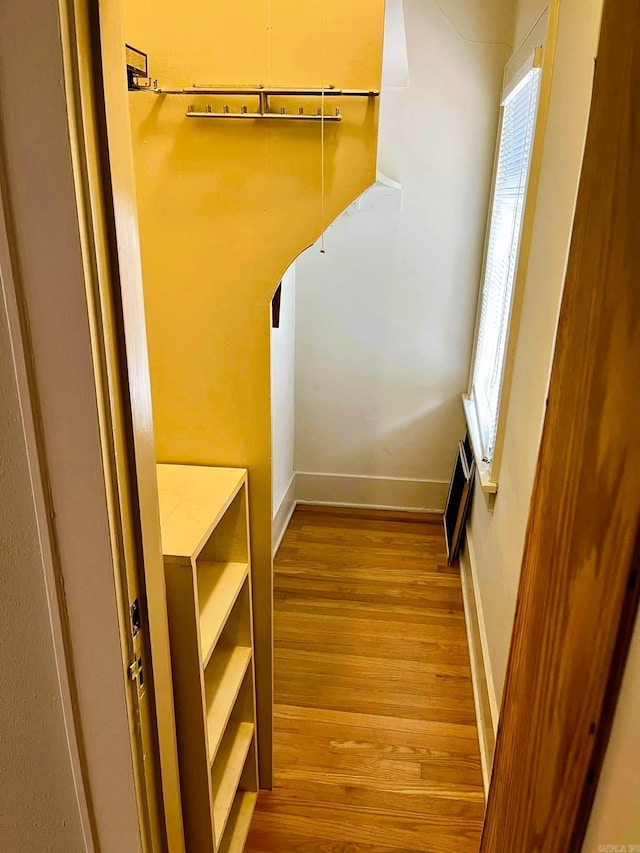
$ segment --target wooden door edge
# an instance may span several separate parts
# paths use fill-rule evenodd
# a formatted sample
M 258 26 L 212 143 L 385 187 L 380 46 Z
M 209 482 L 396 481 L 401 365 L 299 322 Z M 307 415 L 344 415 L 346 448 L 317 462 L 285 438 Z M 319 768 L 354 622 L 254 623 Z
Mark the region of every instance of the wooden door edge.
M 605 0 L 590 117 L 556 344 L 548 404 L 532 500 L 492 778 L 480 853 L 544 850 L 548 853 L 578 853 L 583 842 L 613 721 L 640 596 L 640 492 L 636 486 L 640 475 L 640 412 L 632 379 L 640 373 L 640 255 L 631 223 L 640 220 L 640 173 L 633 155 L 640 147 L 640 60 L 635 23 L 640 20 L 640 0 Z

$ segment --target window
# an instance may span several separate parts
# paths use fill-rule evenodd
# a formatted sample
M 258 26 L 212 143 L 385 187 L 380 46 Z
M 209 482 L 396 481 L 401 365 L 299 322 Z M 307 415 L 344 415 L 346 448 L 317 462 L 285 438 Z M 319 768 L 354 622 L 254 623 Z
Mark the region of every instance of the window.
M 476 421 L 475 451 L 488 466 L 493 459 L 497 434 L 500 400 L 525 204 L 532 152 L 539 92 L 541 70 L 530 61 L 505 91 L 502 103 L 502 118 L 491 210 L 471 387 L 472 418 Z

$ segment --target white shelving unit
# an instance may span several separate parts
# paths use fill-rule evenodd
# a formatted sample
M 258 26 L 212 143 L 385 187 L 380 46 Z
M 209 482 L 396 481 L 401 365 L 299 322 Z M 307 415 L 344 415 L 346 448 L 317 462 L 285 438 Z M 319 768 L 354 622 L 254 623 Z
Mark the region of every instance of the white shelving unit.
M 250 553 L 246 470 L 179 465 L 157 465 L 157 469 L 173 678 L 181 791 L 187 849 L 199 853 L 240 853 L 244 847 L 258 791 Z

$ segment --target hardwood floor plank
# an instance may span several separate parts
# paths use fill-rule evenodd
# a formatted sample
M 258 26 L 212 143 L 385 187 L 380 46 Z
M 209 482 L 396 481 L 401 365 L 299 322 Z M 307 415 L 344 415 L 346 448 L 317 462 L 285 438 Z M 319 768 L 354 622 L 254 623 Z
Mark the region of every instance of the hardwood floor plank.
M 429 662 L 433 665 L 442 664 L 450 664 L 468 668 L 468 659 L 466 646 L 463 641 L 444 643 L 433 642 L 426 638 L 413 641 L 410 645 L 403 639 L 388 639 L 376 649 L 376 656 L 380 659 L 388 659 L 405 662 Z M 281 629 L 280 634 L 287 642 L 287 651 L 292 653 L 298 650 L 310 652 L 339 653 L 349 653 L 356 656 L 367 655 L 370 651 L 370 639 L 366 637 L 327 637 L 326 633 L 316 631 L 301 635 L 294 630 Z
M 287 721 L 299 721 L 301 726 L 310 726 L 313 722 L 330 724 L 336 727 L 347 724 L 359 728 L 385 729 L 391 731 L 415 733 L 418 737 L 422 735 L 435 737 L 468 738 L 477 742 L 475 721 L 472 725 L 444 723 L 428 719 L 414 720 L 403 717 L 379 716 L 354 712 L 340 712 L 329 709 L 310 709 L 283 704 L 276 704 L 274 711 L 279 725 L 286 729 Z
M 347 640 L 352 636 L 365 636 L 403 639 L 406 645 L 411 645 L 423 638 L 430 642 L 437 639 L 444 642 L 465 644 L 463 614 L 435 608 L 425 608 L 379 603 L 353 607 L 346 603 L 328 602 L 320 603 L 290 596 L 285 602 L 276 601 L 275 621 L 280 622 L 280 612 L 288 612 L 284 631 L 298 619 L 310 626 L 323 631 L 335 627 L 341 632 L 339 636 Z M 411 631 L 411 644 L 407 640 L 407 631 Z M 331 624 L 330 619 L 335 619 L 335 625 Z
M 460 821 L 453 825 L 449 817 L 419 817 L 413 814 L 407 815 L 395 811 L 371 810 L 344 807 L 336 804 L 287 802 L 286 807 L 277 801 L 272 805 L 272 795 L 265 794 L 260 796 L 251 831 L 250 839 L 259 831 L 273 833 L 275 842 L 280 844 L 279 833 L 282 812 L 285 807 L 288 827 L 294 834 L 310 839 L 333 842 L 385 846 L 392 850 L 419 851 L 426 853 L 465 853 L 477 850 L 477 837 L 481 828 L 476 821 Z M 285 846 L 279 847 L 274 846 L 273 850 L 296 851 L 294 847 Z M 331 849 L 338 851 L 345 849 L 338 844 Z
M 460 665 L 447 661 L 435 663 L 430 660 L 421 660 L 416 662 L 409 660 L 402 661 L 402 672 L 398 671 L 397 662 L 382 657 L 374 656 L 363 654 L 358 655 L 353 652 L 317 651 L 302 649 L 278 648 L 275 653 L 284 663 L 288 661 L 290 666 L 308 666 L 318 672 L 338 672 L 344 675 L 354 669 L 360 670 L 367 669 L 373 677 L 378 679 L 382 677 L 393 679 L 400 678 L 404 682 L 415 680 L 419 683 L 425 683 L 425 676 L 457 678 L 463 680 L 466 696 L 468 692 L 468 680 L 470 676 L 470 669 L 468 663 Z M 367 674 L 360 672 L 361 676 Z
M 336 774 L 327 774 L 320 777 L 316 774 L 310 774 L 302 770 L 290 770 L 280 777 L 278 789 L 269 793 L 269 798 L 282 797 L 288 801 L 298 799 L 305 801 L 335 803 L 366 810 L 398 811 L 406 815 L 412 814 L 422 816 L 434 814 L 449 817 L 452 822 L 471 820 L 482 820 L 484 809 L 483 797 L 476 790 L 462 789 L 453 785 L 446 787 L 440 785 L 430 787 L 423 780 L 418 784 L 410 785 L 397 782 L 391 783 L 375 780 L 368 780 Z
M 311 719 L 303 720 L 278 717 L 278 726 L 283 747 L 287 742 L 288 736 L 293 735 L 300 739 L 305 737 L 325 739 L 331 750 L 341 749 L 343 744 L 355 743 L 363 748 L 374 746 L 389 751 L 396 749 L 414 752 L 422 751 L 426 753 L 444 753 L 456 755 L 475 756 L 475 737 L 471 738 L 463 736 L 457 737 L 448 733 L 434 734 L 432 728 L 423 727 L 417 731 L 406 730 L 400 731 L 392 725 L 373 727 L 358 726 L 346 721 L 328 723 Z M 348 715 L 342 715 L 343 719 L 348 721 Z M 464 732 L 466 727 L 458 727 Z
M 436 853 L 477 853 L 483 817 L 484 799 L 458 567 L 447 567 L 441 521 L 400 514 L 304 507 L 296 509 L 276 560 L 274 590 L 275 681 L 274 752 L 274 791 L 260 793 L 246 848 L 249 853 Z
M 462 614 L 452 616 L 426 608 L 420 620 L 420 608 L 399 608 L 388 604 L 386 613 L 384 606 L 359 608 L 351 613 L 348 606 L 335 604 L 325 607 L 299 601 L 292 601 L 289 607 L 284 608 L 287 612 L 286 619 L 281 616 L 281 608 L 276 609 L 275 624 L 284 634 L 289 630 L 297 632 L 294 636 L 303 637 L 308 634 L 328 637 L 345 644 L 359 639 L 382 645 L 389 641 L 402 641 L 408 647 L 418 647 L 421 642 L 431 645 L 435 640 L 465 649 L 466 645 L 464 619 Z M 421 630 L 426 626 L 428 631 Z M 411 641 L 407 639 L 410 633 Z

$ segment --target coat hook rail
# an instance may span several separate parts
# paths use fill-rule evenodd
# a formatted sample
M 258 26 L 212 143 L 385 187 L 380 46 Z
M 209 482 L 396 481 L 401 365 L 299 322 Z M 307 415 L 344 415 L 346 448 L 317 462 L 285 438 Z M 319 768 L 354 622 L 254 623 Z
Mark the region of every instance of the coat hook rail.
M 334 122 L 341 122 L 343 117 L 339 114 L 325 114 L 324 116 L 316 114 L 293 114 L 284 112 L 276 113 L 271 112 L 265 113 L 250 112 L 246 111 L 240 112 L 221 112 L 188 110 L 185 115 L 190 118 L 214 118 L 254 120 L 286 120 L 309 121 L 319 121 Z
M 321 107 L 312 113 L 306 113 L 303 106 L 297 105 L 297 112 L 291 113 L 282 105 L 277 112 L 271 110 L 270 97 L 286 98 L 295 97 L 350 97 L 373 98 L 379 96 L 379 90 L 352 90 L 329 86 L 325 88 L 303 88 L 252 86 L 209 86 L 196 84 L 190 88 L 172 89 L 157 86 L 157 81 L 146 78 L 146 82 L 138 86 L 140 90 L 159 95 L 176 95 L 245 96 L 257 98 L 257 108 L 250 112 L 246 104 L 242 104 L 239 111 L 233 111 L 228 104 L 224 104 L 222 112 L 213 110 L 212 105 L 207 105 L 205 109 L 196 109 L 194 105 L 189 105 L 186 114 L 188 118 L 228 119 L 317 121 L 340 122 L 342 118 L 339 106 L 333 113 L 322 113 Z

